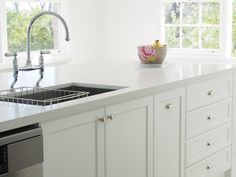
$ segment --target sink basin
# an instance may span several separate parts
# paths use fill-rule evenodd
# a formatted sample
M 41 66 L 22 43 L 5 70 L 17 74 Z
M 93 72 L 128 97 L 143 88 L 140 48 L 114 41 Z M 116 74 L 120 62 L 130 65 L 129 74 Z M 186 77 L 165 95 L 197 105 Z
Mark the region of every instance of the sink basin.
M 87 84 L 71 83 L 70 84 L 66 84 L 57 86 L 54 88 L 57 90 L 61 90 L 74 91 L 78 91 L 89 92 L 88 96 L 90 96 L 104 93 L 113 91 L 123 88 L 125 88 L 126 87 L 112 86 L 97 85 Z
M 0 101 L 7 102 L 11 102 L 15 103 L 26 104 L 42 106 L 46 106 L 72 100 L 86 97 L 101 94 L 113 91 L 124 88 L 126 87 L 115 86 L 97 85 L 91 84 L 69 83 L 70 84 L 57 85 L 57 86 L 42 88 L 38 88 L 26 87 L 16 88 L 13 90 L 9 90 L 1 91 L 0 94 Z

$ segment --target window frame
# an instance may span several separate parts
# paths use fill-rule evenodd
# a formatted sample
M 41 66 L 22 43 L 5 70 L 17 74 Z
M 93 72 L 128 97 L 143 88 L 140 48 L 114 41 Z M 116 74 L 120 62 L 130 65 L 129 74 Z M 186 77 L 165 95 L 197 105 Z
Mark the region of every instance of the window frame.
M 219 0 L 220 6 L 220 19 L 219 30 L 220 34 L 219 39 L 219 49 L 187 49 L 174 48 L 168 49 L 168 56 L 173 57 L 186 57 L 197 56 L 202 58 L 206 58 L 212 59 L 216 58 L 229 59 L 236 58 L 232 56 L 232 21 L 233 1 L 231 0 Z M 170 2 L 197 2 L 201 1 L 204 2 L 204 0 L 156 0 L 156 8 L 155 10 L 156 14 L 155 20 L 156 18 L 156 24 L 155 31 L 157 38 L 163 41 L 165 40 L 165 11 L 162 9 L 165 9 L 165 4 L 163 3 Z M 209 1 L 216 2 L 218 1 L 217 0 L 211 0 Z
M 12 60 L 4 56 L 5 52 L 7 52 L 8 45 L 7 38 L 7 34 L 6 13 L 6 9 L 5 2 L 8 0 L 0 0 L 0 40 L 1 38 L 0 45 L 0 66 L 8 66 L 11 64 Z M 58 50 L 50 50 L 52 54 L 45 56 L 45 63 L 47 63 L 68 62 L 70 60 L 69 57 L 68 53 L 69 49 L 69 44 L 65 44 L 68 42 L 63 42 L 62 49 L 61 48 L 59 53 Z M 60 3 L 60 7 L 59 14 L 63 16 L 63 17 L 67 22 L 68 13 L 67 9 L 68 9 L 67 3 L 64 2 L 66 1 L 60 0 L 43 0 L 46 2 L 51 2 Z M 24 63 L 26 60 L 27 51 L 19 53 L 18 52 L 18 57 L 17 57 L 20 63 Z M 61 27 L 57 30 L 59 30 L 59 36 L 62 36 L 58 39 L 59 43 L 64 40 L 65 32 L 64 33 L 64 28 L 62 29 Z M 38 59 L 39 53 L 35 51 L 32 51 L 32 61 L 36 63 L 38 63 Z M 28 0 L 12 0 L 12 2 L 23 2 Z M 30 0 L 33 1 L 37 2 L 37 0 Z M 63 25 L 59 24 L 59 27 Z
M 4 56 L 4 51 L 6 51 L 7 45 L 7 37 L 6 33 L 7 35 L 6 20 L 5 22 L 6 16 L 5 1 L 6 0 L 2 0 L 1 2 L 0 0 L 0 32 L 1 30 L 0 37 L 1 40 L 0 45 L 0 63 L 3 63 L 5 61 Z

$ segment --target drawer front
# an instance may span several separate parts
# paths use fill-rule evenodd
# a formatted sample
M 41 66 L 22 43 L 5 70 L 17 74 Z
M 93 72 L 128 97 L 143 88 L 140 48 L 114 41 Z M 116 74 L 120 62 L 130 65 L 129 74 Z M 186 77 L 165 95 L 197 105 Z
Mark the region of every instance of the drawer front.
M 216 129 L 197 137 L 190 140 L 186 142 L 186 165 L 188 166 L 192 165 L 218 151 L 230 145 L 231 143 L 231 125 L 230 123 Z
M 202 133 L 210 130 L 220 126 L 226 123 L 231 121 L 232 115 L 232 99 L 228 99 L 223 101 L 222 101 L 191 112 L 187 113 L 186 118 L 186 129 L 187 139 L 189 139 Z
M 186 170 L 186 177 L 213 177 L 221 174 L 230 169 L 231 163 L 231 152 L 230 148 L 228 148 L 221 151 L 206 159 L 187 169 Z
M 187 89 L 187 111 L 189 111 L 215 102 L 226 98 L 232 96 L 232 76 L 231 74 L 229 75 L 225 75 L 216 79 L 211 80 L 188 86 Z

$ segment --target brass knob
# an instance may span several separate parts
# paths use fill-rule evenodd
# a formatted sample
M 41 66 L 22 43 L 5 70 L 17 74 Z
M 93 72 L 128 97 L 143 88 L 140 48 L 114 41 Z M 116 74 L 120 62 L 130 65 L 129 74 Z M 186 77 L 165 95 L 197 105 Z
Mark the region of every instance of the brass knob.
M 169 110 L 170 109 L 173 107 L 173 104 L 171 103 L 168 104 L 164 107 Z
M 213 120 L 215 118 L 212 116 L 208 116 L 207 119 L 209 120 Z
M 213 95 L 214 93 L 211 89 L 208 93 L 209 96 Z
M 105 117 L 100 117 L 102 118 L 98 118 L 98 122 L 103 123 L 105 123 L 106 119 Z
M 113 120 L 113 116 L 112 115 L 108 115 L 107 118 L 108 120 L 112 121 Z
M 213 145 L 215 143 L 211 142 L 207 142 L 207 146 L 209 147 Z
M 209 165 L 205 168 L 208 170 L 212 169 L 213 167 Z

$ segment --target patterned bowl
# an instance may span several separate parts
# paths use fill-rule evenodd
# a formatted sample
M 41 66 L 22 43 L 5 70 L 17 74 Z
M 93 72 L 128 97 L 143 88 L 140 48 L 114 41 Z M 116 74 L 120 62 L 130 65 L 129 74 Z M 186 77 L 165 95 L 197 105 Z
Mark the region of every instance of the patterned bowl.
M 151 45 L 147 45 L 143 46 L 138 46 L 138 55 L 140 59 L 143 64 L 161 64 L 164 60 L 166 56 L 167 51 L 167 47 L 165 45 L 160 47 L 158 47 Z

